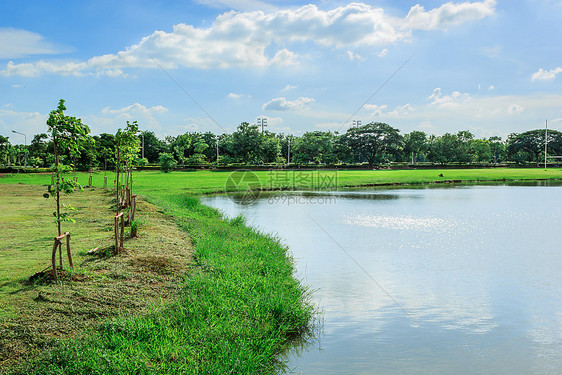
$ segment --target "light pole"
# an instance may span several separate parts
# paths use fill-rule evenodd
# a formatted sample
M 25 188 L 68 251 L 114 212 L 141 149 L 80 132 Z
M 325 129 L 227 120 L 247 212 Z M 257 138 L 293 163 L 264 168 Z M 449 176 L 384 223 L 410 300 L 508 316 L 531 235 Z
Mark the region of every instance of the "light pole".
M 216 140 L 216 161 L 218 167 L 219 159 L 219 136 L 217 135 L 215 136 Z
M 545 172 L 547 169 L 547 155 L 548 137 L 548 123 L 546 119 L 545 126 L 545 146 L 544 153 L 545 157 L 544 160 L 544 164 Z
M 24 151 L 25 167 L 27 167 L 27 148 L 26 135 L 22 133 L 18 132 L 14 130 L 11 131 L 14 133 L 19 134 L 24 136 Z
M 290 165 L 290 152 L 291 138 L 288 138 L 288 152 L 287 165 Z

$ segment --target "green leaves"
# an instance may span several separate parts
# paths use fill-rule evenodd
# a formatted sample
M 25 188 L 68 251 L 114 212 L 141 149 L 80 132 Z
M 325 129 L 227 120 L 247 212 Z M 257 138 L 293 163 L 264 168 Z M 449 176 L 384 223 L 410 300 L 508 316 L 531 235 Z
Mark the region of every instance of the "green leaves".
M 59 226 L 60 231 L 60 222 L 75 222 L 69 216 L 68 212 L 60 213 L 60 191 L 70 195 L 75 189 L 83 190 L 78 182 L 70 178 L 64 179 L 64 174 L 73 170 L 73 164 L 66 165 L 59 162 L 58 149 L 63 149 L 67 151 L 72 158 L 79 157 L 85 146 L 92 148 L 94 143 L 94 139 L 88 135 L 90 131 L 89 127 L 82 123 L 81 119 L 63 114 L 66 108 L 64 99 L 60 99 L 57 109 L 50 112 L 47 122 L 48 129 L 53 141 L 55 154 L 55 162 L 50 169 L 56 174 L 56 183 L 47 187 L 48 192 L 43 195 L 46 199 L 53 195 L 56 201 L 57 209 L 53 214 L 55 217 L 55 221 Z M 75 210 L 72 206 L 62 204 L 63 208 L 70 210 Z

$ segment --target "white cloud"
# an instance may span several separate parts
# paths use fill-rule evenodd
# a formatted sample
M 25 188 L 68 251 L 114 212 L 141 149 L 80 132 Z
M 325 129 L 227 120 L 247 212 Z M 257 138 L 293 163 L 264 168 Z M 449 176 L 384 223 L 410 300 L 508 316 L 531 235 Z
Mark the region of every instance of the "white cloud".
M 488 91 L 491 91 L 495 89 L 495 86 L 494 85 L 490 85 L 488 88 Z
M 445 95 L 441 92 L 441 88 L 435 88 L 433 93 L 426 100 L 431 100 L 431 104 L 441 108 L 446 107 L 456 107 L 471 100 L 470 94 L 465 93 L 461 93 L 458 91 L 453 91 L 451 95 Z
M 0 134 L 5 133 L 2 135 L 10 137 L 11 143 L 24 143 L 23 136 L 11 133 L 13 129 L 27 135 L 28 145 L 31 140 L 31 137 L 35 134 L 46 132 L 47 130 L 46 122 L 48 118 L 48 114 L 42 114 L 38 112 L 19 112 L 13 109 L 10 106 L 5 109 L 0 109 L 0 122 L 2 125 Z
M 171 32 L 157 31 L 143 38 L 140 42 L 114 54 L 96 56 L 84 62 L 40 62 L 16 64 L 10 62 L 0 73 L 5 76 L 19 75 L 24 76 L 35 76 L 45 73 L 68 75 L 81 75 L 90 74 L 114 76 L 121 75 L 126 68 L 157 68 L 152 56 L 165 68 L 187 67 L 200 69 L 242 67 L 263 67 L 273 65 L 285 66 L 297 64 L 299 55 L 289 49 L 292 42 L 310 42 L 317 45 L 334 48 L 346 48 L 384 46 L 409 39 L 413 30 L 434 30 L 493 15 L 495 0 L 487 0 L 479 2 L 447 3 L 438 8 L 427 11 L 419 5 L 412 7 L 405 19 L 386 15 L 383 9 L 360 3 L 352 3 L 325 11 L 312 4 L 293 9 L 273 10 L 268 13 L 263 11 L 227 12 L 217 16 L 211 26 L 206 28 L 183 24 L 176 24 Z M 205 3 L 234 3 L 226 0 L 210 0 Z M 289 46 L 276 50 L 276 45 Z M 245 1 L 235 1 L 239 5 Z M 359 56 L 351 51 L 353 57 Z
M 147 107 L 139 103 L 135 103 L 128 106 L 116 109 L 111 109 L 110 107 L 106 107 L 101 110 L 101 115 L 97 114 L 91 114 L 83 116 L 83 122 L 90 125 L 92 134 L 103 133 L 103 132 L 114 133 L 117 128 L 122 128 L 126 125 L 125 121 L 137 121 L 141 128 L 156 132 L 161 135 L 162 127 L 154 115 L 166 113 L 168 109 L 160 105 Z
M 544 70 L 541 68 L 531 76 L 533 81 L 538 80 L 546 80 L 544 81 L 554 80 L 559 73 L 562 73 L 562 67 L 557 67 L 557 68 L 550 70 Z
M 19 58 L 31 55 L 46 54 L 56 54 L 61 52 L 55 46 L 48 42 L 39 34 L 25 30 L 10 28 L 0 28 L 0 50 L 0 59 L 12 59 Z
M 230 99 L 235 99 L 233 100 L 240 99 L 246 97 L 246 96 L 247 95 L 234 93 L 230 93 L 226 96 Z
M 386 56 L 388 54 L 389 50 L 385 48 L 386 49 L 381 50 L 378 54 L 378 57 L 382 57 L 381 58 Z
M 387 106 L 372 107 L 366 106 L 365 111 L 375 111 L 385 122 L 398 127 L 405 133 L 418 128 L 429 129 L 437 135 L 451 130 L 451 124 L 454 124 L 453 130 L 470 129 L 479 137 L 497 135 L 504 137 L 513 132 L 519 132 L 544 126 L 544 118 L 559 118 L 562 95 L 552 94 L 514 95 L 491 96 L 485 95 L 471 96 L 467 94 L 457 94 L 445 95 L 438 89 L 430 96 L 430 100 L 425 103 L 415 103 L 415 109 L 401 112 L 396 110 L 406 106 L 398 106 L 390 112 Z M 399 113 L 398 117 L 392 118 L 391 114 Z M 399 117 L 399 122 L 394 120 Z
M 450 2 L 444 4 L 440 7 L 429 11 L 425 11 L 424 7 L 418 4 L 412 7 L 405 19 L 405 26 L 410 29 L 431 30 L 438 30 L 445 29 L 451 26 L 474 20 L 480 19 L 494 14 L 496 2 L 495 0 L 486 0 L 482 2 L 465 2 L 458 4 Z
M 364 61 L 365 59 L 366 58 L 362 56 L 349 50 L 348 49 L 347 54 L 348 56 L 351 61 L 357 60 L 358 61 Z
M 138 103 L 133 104 L 119 109 L 111 109 L 108 107 L 103 108 L 102 111 L 103 114 L 111 114 L 122 115 L 125 117 L 132 117 L 132 115 L 140 113 L 147 114 L 162 112 L 166 112 L 168 109 L 160 105 L 151 107 L 149 108 L 142 105 Z
M 196 0 L 198 3 L 216 8 L 223 9 L 232 9 L 241 11 L 260 10 L 275 10 L 276 7 L 263 1 L 255 0 Z
M 508 114 L 512 115 L 523 112 L 525 109 L 524 107 L 517 104 L 512 104 L 508 106 L 507 111 Z
M 298 88 L 298 86 L 288 84 L 281 90 L 283 91 L 287 91 L 292 90 Z
M 396 118 L 406 116 L 415 109 L 408 103 L 401 106 L 396 107 L 390 111 L 386 111 L 388 107 L 387 105 L 370 105 L 368 104 L 364 106 L 364 109 L 371 112 L 371 117 L 377 117 Z
M 299 111 L 303 110 L 308 109 L 310 105 L 315 101 L 313 98 L 304 97 L 300 97 L 293 101 L 289 101 L 284 97 L 279 97 L 271 100 L 262 106 L 264 110 L 279 111 Z

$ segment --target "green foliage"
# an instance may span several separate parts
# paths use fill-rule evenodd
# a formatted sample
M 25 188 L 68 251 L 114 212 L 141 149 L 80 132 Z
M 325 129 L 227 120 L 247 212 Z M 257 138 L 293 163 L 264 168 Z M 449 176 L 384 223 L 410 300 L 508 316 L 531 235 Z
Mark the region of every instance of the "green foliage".
M 177 163 L 172 154 L 168 153 L 162 153 L 159 158 L 159 162 L 161 166 L 161 170 L 166 173 L 167 173 L 177 167 Z
M 335 151 L 336 136 L 331 132 L 314 131 L 316 132 L 305 132 L 301 138 L 297 138 L 293 143 L 293 162 L 304 164 L 331 164 L 337 162 Z
M 136 159 L 135 160 L 135 165 L 141 167 L 146 167 L 144 166 L 148 165 L 148 159 L 146 158 L 138 158 Z
M 123 130 L 119 128 L 115 136 L 116 145 L 119 150 L 119 164 L 117 168 L 122 171 L 132 168 L 134 162 L 137 158 L 140 149 L 138 133 L 138 124 L 136 120 L 131 123 L 127 120 L 127 127 Z
M 397 157 L 403 146 L 403 141 L 398 129 L 394 128 L 387 124 L 377 122 L 361 126 L 349 128 L 343 137 L 351 149 L 356 153 L 362 156 L 368 163 L 371 168 L 376 163 L 385 163 Z
M 65 115 L 63 110 L 66 110 L 65 101 L 61 99 L 56 110 L 51 111 L 47 123 L 49 132 L 53 143 L 55 162 L 52 168 L 55 174 L 55 185 L 48 185 L 48 193 L 52 195 L 55 199 L 56 205 L 56 210 L 54 214 L 58 229 L 58 234 L 61 235 L 61 222 L 66 222 L 71 221 L 67 212 L 61 212 L 60 191 L 70 195 L 77 188 L 82 188 L 74 179 L 63 179 L 64 174 L 72 170 L 72 165 L 63 164 L 59 160 L 58 149 L 68 150 L 71 155 L 78 155 L 84 148 L 84 144 L 92 144 L 93 140 L 88 134 L 90 130 L 88 126 L 83 124 L 81 120 L 75 117 Z
M 529 131 L 519 134 L 511 134 L 508 138 L 508 144 L 507 148 L 509 156 L 517 162 L 522 164 L 526 162 L 536 162 L 537 166 L 544 158 L 545 139 L 546 133 L 545 129 L 538 129 Z M 548 149 L 547 151 L 549 155 L 562 155 L 562 132 L 552 130 L 548 130 Z
M 106 322 L 85 337 L 61 343 L 38 359 L 25 373 L 48 374 L 68 373 L 99 374 L 146 373 L 163 374 L 170 373 L 185 374 L 252 374 L 275 373 L 283 365 L 277 360 L 282 352 L 311 331 L 314 309 L 310 303 L 307 289 L 293 277 L 294 269 L 286 248 L 276 239 L 245 226 L 243 219 L 226 220 L 215 210 L 200 204 L 195 197 L 173 194 L 158 202 L 189 232 L 195 247 L 195 260 L 175 302 L 158 308 L 144 316 L 124 317 Z

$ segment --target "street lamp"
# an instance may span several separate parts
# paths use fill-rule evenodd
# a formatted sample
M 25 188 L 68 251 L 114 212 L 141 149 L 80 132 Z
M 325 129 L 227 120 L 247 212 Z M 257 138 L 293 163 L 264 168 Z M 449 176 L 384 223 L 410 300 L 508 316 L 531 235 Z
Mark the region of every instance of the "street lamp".
M 24 136 L 24 151 L 25 167 L 27 167 L 27 148 L 26 135 L 22 133 L 18 132 L 14 130 L 11 131 L 14 133 L 19 134 Z
M 217 135 L 215 135 L 216 141 L 216 161 L 218 167 L 219 159 L 219 136 Z
M 141 156 L 144 160 L 144 132 L 141 133 L 142 141 L 142 151 Z

